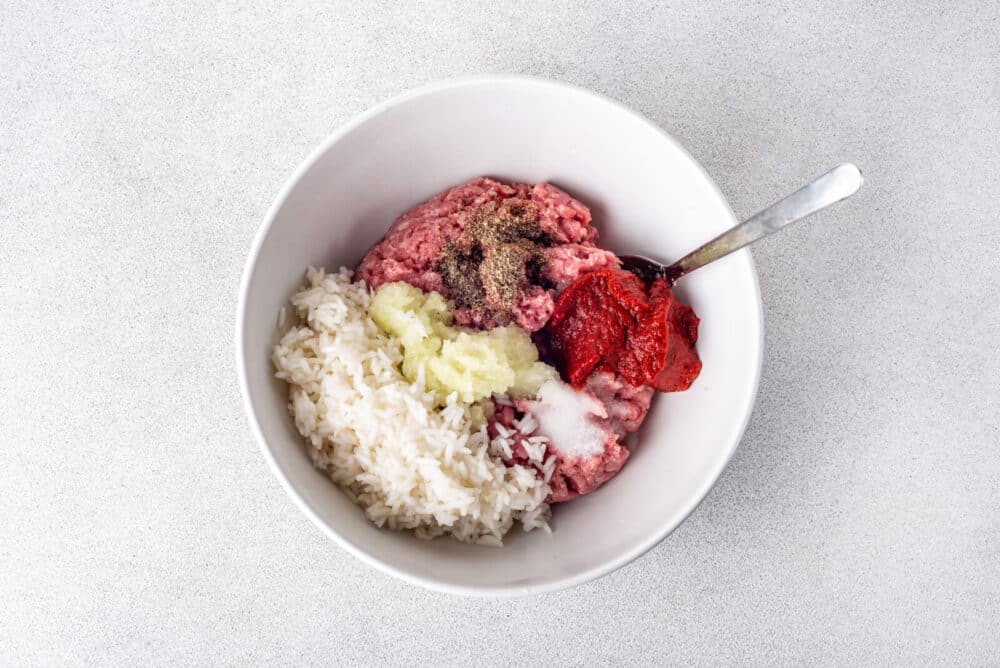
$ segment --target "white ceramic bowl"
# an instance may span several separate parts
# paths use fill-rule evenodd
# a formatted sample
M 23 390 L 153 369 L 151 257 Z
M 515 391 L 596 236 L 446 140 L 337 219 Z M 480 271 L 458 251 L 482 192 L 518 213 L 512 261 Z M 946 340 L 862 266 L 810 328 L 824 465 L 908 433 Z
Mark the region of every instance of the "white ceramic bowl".
M 750 253 L 743 250 L 681 280 L 677 292 L 702 317 L 698 349 L 705 367 L 688 392 L 658 395 L 637 439 L 638 445 L 623 471 L 596 492 L 554 508 L 553 533 L 511 531 L 501 549 L 472 546 L 445 539 L 430 541 L 374 528 L 340 490 L 312 466 L 287 411 L 286 386 L 274 378 L 269 358 L 279 310 L 303 279 L 306 266 L 354 266 L 400 213 L 441 191 L 479 175 L 532 183 L 550 180 L 590 207 L 604 245 L 619 253 L 638 252 L 671 261 L 736 223 L 723 195 L 692 157 L 658 127 L 618 104 L 587 91 L 550 81 L 504 76 L 448 81 L 417 89 L 371 109 L 336 132 L 297 169 L 280 192 L 255 239 L 245 267 L 239 300 L 236 338 L 238 372 L 250 424 L 274 473 L 304 513 L 341 546 L 370 564 L 413 583 L 454 593 L 495 596 L 535 593 L 573 586 L 615 570 L 653 547 L 690 514 L 718 478 L 740 440 L 754 403 L 760 368 L 762 337 L 761 301 Z

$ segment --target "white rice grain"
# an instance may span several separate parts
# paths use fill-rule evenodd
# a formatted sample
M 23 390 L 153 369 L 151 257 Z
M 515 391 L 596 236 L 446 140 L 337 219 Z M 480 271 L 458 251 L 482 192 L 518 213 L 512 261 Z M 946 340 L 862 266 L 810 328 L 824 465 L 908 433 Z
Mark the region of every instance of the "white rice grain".
M 516 520 L 526 529 L 547 528 L 549 487 L 530 467 L 504 465 L 500 457 L 510 459 L 513 431 L 504 428 L 492 442 L 467 406 L 452 393 L 441 407 L 435 394 L 424 387 L 422 375 L 412 384 L 400 372 L 402 354 L 399 342 L 385 335 L 366 314 L 370 296 L 364 282 L 353 283 L 349 269 L 330 275 L 310 267 L 305 288 L 290 299 L 301 324 L 288 330 L 272 352 L 277 377 L 289 383 L 289 407 L 297 428 L 310 445 L 307 449 L 316 466 L 322 469 L 362 508 L 373 523 L 395 530 L 412 530 L 422 539 L 447 534 L 463 541 L 497 546 Z

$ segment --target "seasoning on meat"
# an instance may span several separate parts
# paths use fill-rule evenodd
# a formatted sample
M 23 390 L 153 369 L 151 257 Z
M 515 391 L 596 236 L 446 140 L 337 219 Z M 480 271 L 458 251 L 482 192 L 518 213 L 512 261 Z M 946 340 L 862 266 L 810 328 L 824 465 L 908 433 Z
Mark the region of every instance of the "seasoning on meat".
M 439 271 L 446 289 L 450 291 L 455 302 L 472 307 L 484 307 L 491 311 L 509 311 L 529 290 L 544 270 L 544 249 L 551 245 L 551 240 L 539 226 L 537 208 L 529 202 L 515 202 L 498 205 L 492 201 L 469 213 L 464 230 L 460 235 L 443 247 Z
M 455 323 L 478 329 L 489 329 L 514 323 L 531 333 L 541 329 L 552 313 L 554 294 L 584 273 L 620 264 L 614 254 L 597 246 L 597 236 L 588 208 L 551 184 L 507 184 L 482 176 L 444 192 L 406 212 L 395 221 L 381 242 L 371 249 L 358 268 L 358 276 L 374 289 L 387 282 L 404 281 L 426 292 L 436 291 L 455 304 Z

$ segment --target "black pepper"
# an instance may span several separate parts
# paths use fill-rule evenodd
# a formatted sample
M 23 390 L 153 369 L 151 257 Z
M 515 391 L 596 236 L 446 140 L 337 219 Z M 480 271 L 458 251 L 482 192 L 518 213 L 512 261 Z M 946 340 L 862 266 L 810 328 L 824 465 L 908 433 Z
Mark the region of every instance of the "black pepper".
M 544 270 L 544 249 L 552 245 L 552 241 L 538 224 L 538 212 L 532 202 L 517 200 L 498 205 L 490 203 L 468 213 L 463 232 L 444 247 L 438 269 L 451 298 L 460 306 L 476 308 L 483 307 L 509 321 L 509 310 L 532 285 L 538 285 Z

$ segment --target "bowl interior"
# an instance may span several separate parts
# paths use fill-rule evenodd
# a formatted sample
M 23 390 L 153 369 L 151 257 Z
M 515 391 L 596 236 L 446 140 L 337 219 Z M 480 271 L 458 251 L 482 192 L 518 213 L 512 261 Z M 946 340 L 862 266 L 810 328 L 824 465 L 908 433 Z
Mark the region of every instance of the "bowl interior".
M 467 545 L 448 540 L 422 541 L 408 535 L 374 529 L 356 506 L 311 465 L 287 411 L 286 386 L 274 379 L 269 357 L 279 310 L 302 281 L 306 266 L 354 266 L 400 213 L 438 192 L 478 175 L 528 182 L 551 181 L 590 207 L 604 244 L 619 253 L 638 252 L 670 261 L 736 223 L 723 197 L 693 159 L 657 128 L 611 101 L 561 84 L 517 78 L 490 78 L 446 83 L 412 93 L 367 113 L 334 136 L 293 177 L 260 232 L 244 278 L 237 355 L 252 424 L 285 487 L 313 519 L 347 549 L 390 572 L 420 584 L 463 593 L 516 594 L 568 586 L 613 570 L 657 543 L 695 507 L 715 481 L 739 441 L 753 403 L 759 371 L 761 336 L 760 298 L 750 254 L 739 252 L 684 279 L 677 290 L 702 318 L 698 348 L 705 368 L 688 392 L 659 395 L 623 471 L 597 492 L 555 508 L 552 534 L 511 532 L 501 550 Z

